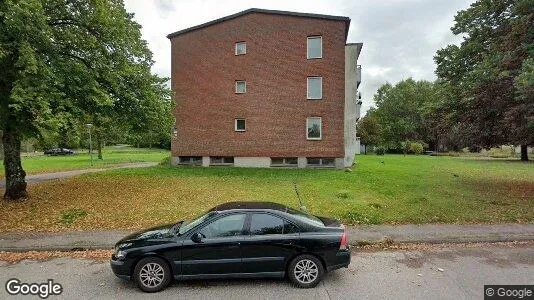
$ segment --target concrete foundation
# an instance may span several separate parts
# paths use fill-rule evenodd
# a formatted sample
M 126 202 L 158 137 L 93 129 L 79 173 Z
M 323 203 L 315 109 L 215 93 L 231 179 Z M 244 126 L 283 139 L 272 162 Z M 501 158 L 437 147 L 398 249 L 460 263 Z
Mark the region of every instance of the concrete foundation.
M 234 157 L 234 164 L 229 166 L 239 167 L 260 168 L 267 168 L 271 167 L 271 161 L 270 157 Z M 298 161 L 295 167 L 300 168 L 307 168 L 307 161 L 306 157 L 298 157 Z M 345 167 L 345 158 L 335 158 L 335 168 L 340 169 Z M 202 167 L 210 167 L 210 157 L 205 155 L 202 159 Z M 179 157 L 172 157 L 172 165 L 175 166 L 181 165 L 179 163 Z M 286 167 L 291 168 L 291 165 Z
M 335 161 L 335 168 L 340 169 L 344 168 L 345 167 L 346 167 L 345 163 L 345 159 L 343 158 L 336 158 Z
M 270 157 L 234 157 L 234 166 L 237 167 L 243 167 L 262 168 L 266 168 L 270 167 L 271 162 Z
M 306 157 L 298 157 L 298 168 L 306 168 L 307 164 L 307 162 Z

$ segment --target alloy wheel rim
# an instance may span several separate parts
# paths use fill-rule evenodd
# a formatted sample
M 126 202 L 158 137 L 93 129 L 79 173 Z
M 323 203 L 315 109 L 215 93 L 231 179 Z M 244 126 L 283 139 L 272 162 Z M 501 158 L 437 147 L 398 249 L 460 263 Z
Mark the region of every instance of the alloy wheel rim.
M 159 286 L 163 282 L 164 276 L 164 269 L 160 264 L 156 263 L 147 263 L 141 268 L 139 276 L 142 284 L 147 287 L 152 288 Z
M 305 259 L 298 261 L 295 266 L 294 271 L 295 278 L 301 283 L 308 284 L 315 281 L 317 279 L 319 272 L 318 267 L 315 262 L 311 260 Z

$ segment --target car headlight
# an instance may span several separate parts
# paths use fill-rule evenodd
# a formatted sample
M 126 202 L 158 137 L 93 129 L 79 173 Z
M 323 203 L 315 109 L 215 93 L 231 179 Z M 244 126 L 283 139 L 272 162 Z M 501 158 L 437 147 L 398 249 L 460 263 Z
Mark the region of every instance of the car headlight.
M 126 255 L 126 251 L 124 251 L 124 249 L 129 247 L 133 244 L 131 243 L 123 243 L 125 244 L 120 244 L 115 247 L 115 257 L 120 260 L 124 259 Z
M 126 255 L 126 252 L 121 250 L 118 250 L 115 255 L 116 258 L 120 260 L 124 259 Z

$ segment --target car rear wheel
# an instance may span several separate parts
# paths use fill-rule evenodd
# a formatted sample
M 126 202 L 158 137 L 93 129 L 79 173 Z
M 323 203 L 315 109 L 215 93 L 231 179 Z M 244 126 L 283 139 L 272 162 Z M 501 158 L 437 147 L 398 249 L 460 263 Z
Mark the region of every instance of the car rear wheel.
M 134 278 L 138 286 L 142 291 L 147 292 L 157 292 L 162 290 L 167 287 L 171 280 L 171 272 L 169 267 L 165 261 L 159 258 L 155 257 L 149 257 L 143 259 L 138 262 L 135 268 L 134 273 Z
M 303 288 L 311 288 L 316 286 L 320 281 L 324 273 L 324 269 L 321 262 L 314 256 L 310 255 L 300 255 L 293 260 L 290 264 L 288 270 L 288 276 L 291 281 L 298 287 Z

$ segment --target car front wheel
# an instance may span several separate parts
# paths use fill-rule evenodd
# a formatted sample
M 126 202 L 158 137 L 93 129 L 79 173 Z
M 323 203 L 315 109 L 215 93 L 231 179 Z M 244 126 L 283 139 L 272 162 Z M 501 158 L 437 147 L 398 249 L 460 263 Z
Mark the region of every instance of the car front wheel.
M 162 290 L 167 287 L 171 280 L 171 272 L 169 267 L 165 261 L 159 258 L 155 257 L 149 257 L 143 259 L 138 262 L 135 268 L 134 273 L 134 278 L 138 286 L 142 291 L 147 292 L 157 292 Z
M 293 260 L 290 264 L 288 270 L 288 276 L 291 281 L 298 287 L 303 288 L 311 288 L 316 286 L 320 281 L 324 273 L 324 269 L 321 263 L 315 256 L 309 255 L 300 255 Z

